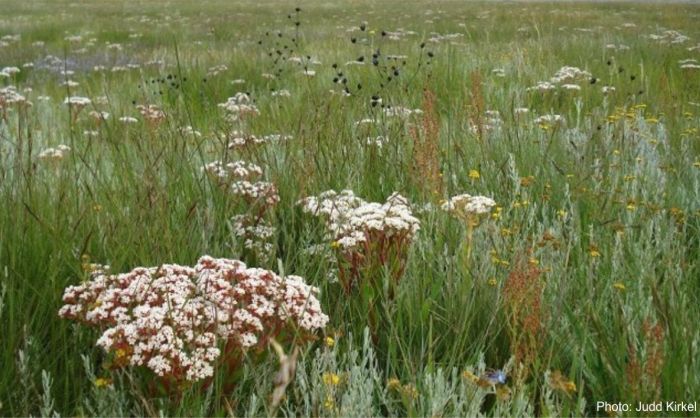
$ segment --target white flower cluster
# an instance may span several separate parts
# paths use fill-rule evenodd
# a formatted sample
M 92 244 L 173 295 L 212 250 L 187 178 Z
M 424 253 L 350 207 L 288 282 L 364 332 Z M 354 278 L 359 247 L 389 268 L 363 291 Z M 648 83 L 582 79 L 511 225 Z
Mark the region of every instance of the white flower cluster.
M 472 134 L 476 134 L 485 132 L 489 132 L 497 130 L 503 125 L 503 121 L 501 117 L 500 112 L 496 110 L 486 110 L 484 117 L 477 121 L 472 119 L 469 120 L 469 129 Z
M 575 91 L 579 91 L 581 90 L 581 86 L 577 84 L 572 84 L 566 83 L 568 84 L 563 84 L 561 85 L 562 89 L 566 90 Z
M 229 97 L 225 103 L 218 104 L 219 107 L 225 110 L 227 119 L 232 122 L 237 121 L 247 116 L 252 116 L 259 115 L 258 107 L 253 104 L 249 95 L 242 92 L 238 92 L 233 97 Z
M 66 288 L 63 296 L 64 306 L 58 311 L 61 317 L 75 320 L 105 329 L 96 344 L 116 356 L 115 364 L 147 367 L 158 375 L 181 380 L 195 381 L 213 376 L 215 361 L 221 356 L 220 343 L 243 350 L 264 345 L 272 333 L 278 332 L 291 322 L 307 333 L 324 328 L 328 321 L 316 296 L 318 289 L 305 284 L 303 278 L 296 276 L 281 277 L 272 271 L 256 268 L 247 268 L 242 261 L 202 256 L 194 267 L 167 264 L 150 268 L 139 267 L 127 273 L 112 275 L 98 270 L 90 281 Z
M 540 92 L 544 92 L 556 89 L 556 85 L 553 84 L 547 81 L 539 81 L 536 85 L 532 87 L 529 87 L 525 90 L 529 91 L 533 91 L 535 90 Z
M 258 220 L 247 215 L 236 215 L 231 219 L 232 223 L 232 232 L 236 237 L 241 238 L 245 249 L 250 250 L 259 255 L 263 255 L 270 254 L 274 248 L 272 243 L 270 242 L 274 236 L 276 229 L 271 225 L 263 220 Z
M 539 81 L 536 85 L 525 89 L 528 91 L 534 91 L 545 92 L 555 90 L 559 84 L 564 89 L 577 91 L 581 89 L 580 85 L 573 83 L 575 82 L 590 79 L 592 76 L 590 72 L 571 66 L 564 66 L 558 70 L 552 78 L 548 81 Z
M 553 83 L 557 84 L 574 81 L 578 81 L 592 78 L 591 77 L 591 73 L 580 69 L 576 67 L 569 66 L 565 66 L 560 68 L 550 80 Z
M 284 142 L 293 138 L 291 135 L 277 134 L 271 134 L 260 137 L 252 134 L 248 134 L 238 131 L 232 131 L 227 136 L 229 149 L 239 149 L 272 143 Z
M 250 204 L 261 202 L 266 206 L 272 206 L 277 204 L 280 199 L 276 187 L 273 183 L 264 181 L 257 181 L 253 182 L 246 180 L 241 180 L 231 184 L 230 190 L 232 194 L 242 197 Z
M 10 78 L 14 75 L 19 73 L 21 70 L 17 67 L 5 67 L 0 70 L 0 78 Z
M 0 109 L 4 109 L 11 105 L 30 104 L 26 97 L 19 93 L 14 86 L 11 85 L 6 87 L 0 88 Z
M 228 71 L 228 67 L 224 64 L 219 65 L 215 66 L 209 68 L 207 72 L 207 77 L 212 77 L 216 76 L 221 73 Z
M 255 164 L 240 160 L 224 164 L 222 161 L 215 161 L 207 164 L 201 168 L 201 171 L 205 173 L 217 181 L 223 183 L 228 183 L 234 180 L 249 180 L 257 178 L 263 174 L 262 168 Z
M 667 30 L 659 34 L 654 34 L 648 35 L 648 39 L 654 40 L 662 44 L 679 44 L 684 43 L 690 40 L 689 37 L 677 31 L 673 30 Z
M 271 94 L 272 97 L 291 97 L 291 94 L 289 90 L 285 89 L 281 89 L 281 90 L 272 91 Z
M 3 48 L 8 46 L 12 44 L 18 43 L 21 39 L 21 35 L 17 34 L 8 34 L 1 37 L 0 38 L 0 48 Z
M 451 33 L 445 34 L 433 33 L 429 39 L 428 38 L 428 42 L 439 43 L 439 42 L 448 41 L 453 41 L 457 39 L 461 38 L 465 35 L 462 33 Z
M 133 124 L 138 123 L 138 119 L 134 117 L 128 116 L 124 116 L 119 118 L 119 121 L 125 124 Z
M 96 111 L 94 110 L 89 112 L 89 116 L 93 118 L 95 121 L 100 122 L 105 121 L 109 119 L 110 115 L 108 112 L 102 111 Z
M 699 65 L 697 60 L 695 59 L 685 59 L 683 60 L 679 60 L 678 63 L 680 64 L 680 68 L 683 69 L 700 69 L 700 65 Z
M 363 244 L 379 238 L 390 240 L 394 238 L 411 242 L 420 228 L 420 221 L 414 217 L 408 202 L 404 197 L 397 193 L 392 194 L 385 203 L 367 202 L 358 197 L 350 190 L 344 190 L 338 193 L 333 190 L 329 190 L 318 196 L 307 197 L 299 202 L 305 212 L 325 219 L 330 238 L 341 248 L 345 250 L 355 250 Z
M 149 124 L 153 125 L 157 125 L 163 121 L 166 117 L 165 112 L 155 105 L 150 104 L 146 105 L 138 105 L 137 108 L 139 112 L 142 116 Z
M 411 109 L 406 107 L 398 106 L 386 106 L 383 110 L 385 116 L 389 117 L 393 117 L 406 118 L 413 115 L 419 115 L 424 112 L 420 109 Z
M 384 145 L 389 143 L 389 138 L 385 136 L 381 135 L 380 136 L 372 137 L 367 137 L 366 140 L 366 144 L 368 145 L 377 147 L 378 149 L 382 149 Z
M 472 196 L 468 194 L 462 194 L 452 197 L 441 205 L 442 209 L 461 219 L 470 219 L 476 216 L 483 215 L 489 213 L 496 204 L 493 199 L 483 196 Z
M 179 133 L 184 136 L 194 137 L 195 138 L 199 138 L 202 136 L 201 132 L 195 129 L 191 125 L 187 125 L 178 129 Z
M 48 148 L 42 151 L 38 155 L 38 159 L 46 161 L 59 161 L 66 157 L 71 150 L 69 146 L 61 144 L 54 148 Z
M 85 97 L 77 96 L 69 96 L 71 97 L 66 97 L 64 100 L 64 104 L 75 107 L 79 109 L 89 105 L 93 102 L 89 98 Z
M 550 125 L 554 124 L 563 123 L 564 122 L 564 118 L 560 115 L 556 114 L 545 114 L 547 115 L 542 115 L 534 119 L 534 122 L 539 125 Z
M 220 161 L 215 161 L 202 166 L 201 170 L 217 182 L 220 187 L 227 192 L 242 199 L 248 206 L 248 213 L 232 217 L 232 232 L 234 236 L 242 240 L 243 248 L 252 251 L 263 260 L 271 255 L 274 248 L 271 242 L 275 232 L 274 227 L 268 224 L 264 217 L 265 213 L 279 202 L 280 198 L 276 187 L 273 183 L 259 180 L 263 173 L 262 168 L 254 163 L 239 160 L 224 164 Z

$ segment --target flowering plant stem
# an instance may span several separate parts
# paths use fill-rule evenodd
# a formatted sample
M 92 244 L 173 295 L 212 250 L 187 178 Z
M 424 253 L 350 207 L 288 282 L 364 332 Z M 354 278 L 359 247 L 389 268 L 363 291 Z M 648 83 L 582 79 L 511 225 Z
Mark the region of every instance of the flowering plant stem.
M 470 269 L 470 262 L 472 250 L 473 233 L 474 229 L 478 224 L 478 220 L 471 216 L 466 217 L 466 239 L 464 245 L 464 249 L 463 256 L 462 265 L 466 274 L 468 274 Z

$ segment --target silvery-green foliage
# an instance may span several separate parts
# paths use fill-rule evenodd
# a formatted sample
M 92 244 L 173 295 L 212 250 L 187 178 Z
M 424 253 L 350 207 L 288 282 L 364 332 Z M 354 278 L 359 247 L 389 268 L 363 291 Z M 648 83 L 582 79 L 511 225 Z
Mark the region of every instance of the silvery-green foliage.
M 97 379 L 91 360 L 87 355 L 82 355 L 83 366 L 87 380 L 90 382 L 92 389 L 88 395 L 83 399 L 83 407 L 88 415 L 95 416 L 116 416 L 139 415 L 140 411 L 134 409 L 127 400 L 127 394 L 124 389 L 113 384 L 105 387 L 98 387 L 92 383 Z
M 380 413 L 374 400 L 375 396 L 385 397 L 384 380 L 378 367 L 375 353 L 371 345 L 371 340 L 369 329 L 365 327 L 362 352 L 351 351 L 344 364 L 349 369 L 347 375 L 347 388 L 342 397 L 339 414 L 342 416 L 375 416 Z
M 51 392 L 52 382 L 51 374 L 45 370 L 42 370 L 42 404 L 40 408 L 40 415 L 43 417 L 60 417 L 60 414 L 54 410 L 54 401 Z
M 535 416 L 534 407 L 528 398 L 528 388 L 524 386 L 520 388 L 513 388 L 509 397 L 496 403 L 491 415 L 495 417 L 507 416 L 511 417 L 530 417 Z
M 459 393 L 460 383 L 459 374 L 455 368 L 447 378 L 442 369 L 438 369 L 435 373 L 426 373 L 421 389 L 426 393 L 422 396 L 424 403 L 422 403 L 423 410 L 421 414 L 433 417 L 440 416 L 453 416 L 459 409 L 462 399 Z

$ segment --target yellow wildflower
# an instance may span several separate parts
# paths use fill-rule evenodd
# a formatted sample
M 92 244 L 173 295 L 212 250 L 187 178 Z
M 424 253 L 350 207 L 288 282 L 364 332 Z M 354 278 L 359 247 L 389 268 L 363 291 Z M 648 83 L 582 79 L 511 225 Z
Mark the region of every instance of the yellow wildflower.
M 328 395 L 326 398 L 326 400 L 324 402 L 324 407 L 328 410 L 333 410 L 335 407 L 335 400 L 332 395 Z
M 522 177 L 520 180 L 520 185 L 523 187 L 528 187 L 534 183 L 535 179 L 535 177 L 533 176 L 528 176 L 526 177 Z
M 475 383 L 479 381 L 479 378 L 469 370 L 465 370 L 462 374 L 462 377 L 466 379 L 470 380 Z
M 396 378 L 391 378 L 387 380 L 387 388 L 390 390 L 398 390 L 401 386 L 400 380 Z
M 469 171 L 468 177 L 472 179 L 478 179 L 480 178 L 480 174 L 479 171 L 473 169 Z
M 324 344 L 328 347 L 330 348 L 334 347 L 335 343 L 335 339 L 334 338 L 330 336 L 326 336 L 324 340 Z
M 593 245 L 592 244 L 589 248 L 589 255 L 594 258 L 597 258 L 601 256 L 601 254 L 598 249 L 597 246 Z
M 410 384 L 405 384 L 402 389 L 402 393 L 409 398 L 415 400 L 418 398 L 418 391 L 414 385 Z
M 100 388 L 104 388 L 109 386 L 112 384 L 112 380 L 108 378 L 104 378 L 101 377 L 94 379 L 94 383 L 95 387 Z
M 576 392 L 577 388 L 575 382 L 574 382 L 566 377 L 558 370 L 553 372 L 549 375 L 548 382 L 551 387 L 556 390 L 569 394 Z
M 622 283 L 620 282 L 618 282 L 613 284 L 613 287 L 620 291 L 622 291 L 626 290 L 626 286 Z
M 338 375 L 334 373 L 324 373 L 322 377 L 323 382 L 328 386 L 335 386 L 339 385 L 341 381 L 341 377 Z
M 496 220 L 501 219 L 502 207 L 498 206 L 496 206 L 495 210 L 491 215 L 492 219 Z

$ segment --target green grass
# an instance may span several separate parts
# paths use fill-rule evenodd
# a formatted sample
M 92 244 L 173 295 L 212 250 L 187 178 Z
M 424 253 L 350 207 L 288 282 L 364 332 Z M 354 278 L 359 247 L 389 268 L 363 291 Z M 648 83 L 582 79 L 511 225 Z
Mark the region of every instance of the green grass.
M 13 84 L 34 106 L 25 109 L 9 106 L 0 128 L 0 415 L 372 415 L 458 416 L 597 415 L 596 402 L 694 401 L 700 397 L 700 304 L 700 69 L 681 69 L 678 60 L 700 57 L 699 7 L 693 4 L 438 2 L 302 2 L 298 33 L 287 17 L 296 5 L 282 2 L 160 1 L 23 2 L 10 0 L 2 3 L 0 35 L 21 35 L 21 40 L 0 47 L 0 68 L 36 64 L 0 81 L 0 88 Z M 63 289 L 84 279 L 82 256 L 120 272 L 165 263 L 193 265 L 200 255 L 242 259 L 255 266 L 297 274 L 321 289 L 320 300 L 331 321 L 324 334 L 336 338 L 331 349 L 320 340 L 302 347 L 296 378 L 277 412 L 269 404 L 278 360 L 268 352 L 248 357 L 232 390 L 225 390 L 221 373 L 210 386 L 194 385 L 175 398 L 157 394 L 145 387 L 154 377 L 143 369 L 103 370 L 105 354 L 94 345 L 98 333 L 57 317 Z M 329 244 L 326 256 L 308 254 L 304 249 L 324 242 L 323 224 L 300 210 L 297 200 L 330 189 L 351 189 L 364 200 L 382 202 L 395 190 L 408 198 L 422 224 L 394 298 L 378 295 L 379 324 L 371 325 L 357 295 L 348 297 L 329 277 L 337 274 Z M 230 229 L 230 218 L 247 207 L 223 193 L 199 170 L 206 162 L 244 158 L 261 166 L 282 197 L 271 218 L 276 229 L 273 256 L 263 261 L 244 252 Z M 384 119 L 369 97 L 378 93 L 384 103 L 413 109 L 424 107 L 424 88 L 436 96 L 439 184 L 424 184 L 429 175 L 415 167 L 420 154 L 411 132 L 423 123 L 420 114 L 400 123 Z M 261 112 L 245 129 L 256 134 L 287 133 L 294 139 L 244 154 L 228 151 L 220 135 L 230 129 L 217 105 L 239 91 L 250 92 Z M 440 200 L 462 193 L 490 196 L 501 206 L 500 217 L 486 220 L 474 232 L 471 260 L 461 260 L 466 228 L 439 208 Z M 279 30 L 299 40 L 296 53 L 320 60 L 315 77 L 304 77 L 295 63 L 284 63 L 277 79 L 262 77 L 277 70 L 267 54 Z M 579 92 L 539 93 L 525 90 L 568 64 L 591 72 L 598 82 L 580 81 Z M 508 293 L 518 276 L 534 266 L 542 271 L 532 281 L 540 301 L 525 303 L 529 318 Z M 139 116 L 134 104 L 157 104 L 168 116 L 157 129 L 120 123 L 119 116 Z M 510 378 L 498 395 L 473 383 L 463 372 L 505 368 Z M 389 83 L 370 63 L 376 48 L 384 55 L 406 55 L 406 68 Z M 79 86 L 67 90 L 58 71 L 42 68 L 48 54 L 62 59 Z M 500 111 L 501 126 L 480 136 L 469 127 L 489 110 Z M 71 146 L 71 153 L 55 165 L 37 159 L 40 151 L 60 144 Z M 74 122 L 63 99 L 70 94 L 94 99 Z M 673 29 L 690 38 L 682 44 L 663 44 L 646 36 Z M 541 128 L 532 119 L 543 114 L 562 114 L 565 124 Z M 544 376 L 557 370 L 577 387 L 569 394 Z M 345 74 L 354 95 L 343 98 L 332 64 Z M 108 111 L 111 117 L 99 126 L 86 114 L 93 109 Z M 401 28 L 415 33 L 393 42 L 380 35 Z M 366 137 L 388 136 L 382 150 L 366 144 Z M 462 33 L 454 39 L 430 43 L 432 34 Z M 155 81 L 170 74 L 181 80 L 177 88 Z M 142 68 L 112 73 L 111 66 L 139 63 Z M 337 387 L 323 382 L 325 372 L 342 377 Z M 113 378 L 112 388 L 96 388 L 97 377 Z M 188 124 L 203 134 L 197 138 L 179 131 Z M 271 97 L 271 89 L 288 89 L 292 97 Z M 229 69 L 212 77 L 207 70 L 222 63 Z M 372 126 L 354 123 L 373 116 L 382 121 Z M 344 66 L 362 54 L 367 66 Z M 538 331 L 528 334 L 526 320 L 536 321 Z M 82 34 L 83 41 L 74 45 L 63 39 Z M 106 50 L 107 43 L 121 43 L 122 51 Z M 603 95 L 603 85 L 615 86 L 615 93 Z M 384 282 L 389 272 L 377 270 L 374 275 Z M 144 65 L 154 59 L 164 60 L 162 67 Z M 627 45 L 627 50 L 607 49 L 608 44 Z M 517 107 L 529 107 L 530 113 L 517 116 Z M 656 415 L 697 415 L 668 411 Z M 491 72 L 502 67 L 505 78 Z

